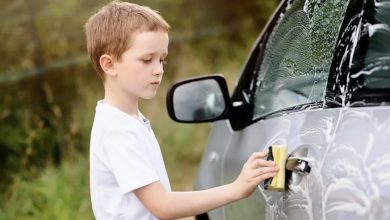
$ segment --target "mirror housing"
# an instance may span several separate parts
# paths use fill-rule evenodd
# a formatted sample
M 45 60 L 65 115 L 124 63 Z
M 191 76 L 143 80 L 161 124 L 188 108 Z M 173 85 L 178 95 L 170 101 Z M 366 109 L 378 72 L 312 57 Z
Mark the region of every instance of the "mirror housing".
M 221 74 L 212 75 L 192 78 L 175 83 L 169 89 L 167 95 L 167 107 L 169 116 L 175 121 L 180 122 L 188 123 L 211 122 L 223 119 L 227 119 L 227 114 L 231 108 L 231 101 L 229 96 L 226 82 L 224 78 Z

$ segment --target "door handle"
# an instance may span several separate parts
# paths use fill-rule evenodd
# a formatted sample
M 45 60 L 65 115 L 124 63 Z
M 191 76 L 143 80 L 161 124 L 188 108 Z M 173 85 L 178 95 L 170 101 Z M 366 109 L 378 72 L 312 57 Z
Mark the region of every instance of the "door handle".
M 294 172 L 305 175 L 306 174 L 310 173 L 311 169 L 311 167 L 307 158 L 291 156 L 287 158 L 286 165 L 286 169 L 291 171 Z

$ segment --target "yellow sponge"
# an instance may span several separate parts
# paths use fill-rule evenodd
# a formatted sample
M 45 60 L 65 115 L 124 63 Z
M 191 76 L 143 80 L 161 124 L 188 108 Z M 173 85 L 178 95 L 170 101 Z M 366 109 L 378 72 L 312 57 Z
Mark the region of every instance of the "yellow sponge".
M 267 190 L 272 191 L 276 191 L 281 192 L 285 190 L 285 176 L 286 170 L 285 170 L 287 155 L 287 147 L 284 145 L 274 145 L 270 147 L 269 148 L 269 155 L 267 159 L 267 160 L 271 160 L 275 161 L 276 164 L 279 165 L 279 170 L 273 178 L 268 179 L 264 181 L 264 188 Z

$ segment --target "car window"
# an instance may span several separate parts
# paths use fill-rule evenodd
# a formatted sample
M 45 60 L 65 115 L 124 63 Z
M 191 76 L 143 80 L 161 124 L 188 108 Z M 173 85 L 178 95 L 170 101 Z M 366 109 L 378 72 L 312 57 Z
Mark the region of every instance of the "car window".
M 352 67 L 351 79 L 358 79 L 358 83 L 355 84 L 353 90 L 357 93 L 362 93 L 369 96 L 372 92 L 373 95 L 377 94 L 383 96 L 384 93 L 379 92 L 386 89 L 387 95 L 390 88 L 390 41 L 389 43 L 390 35 L 390 0 L 384 1 L 368 1 L 364 12 L 359 45 L 361 45 L 355 53 Z
M 314 0 L 296 0 L 289 3 L 284 13 L 281 14 L 267 42 L 262 61 L 258 72 L 254 102 L 253 120 L 270 113 L 281 110 L 304 104 L 322 101 L 324 94 L 330 66 L 332 61 L 332 57 L 339 30 L 345 11 L 347 5 L 347 1 L 341 0 L 330 0 L 326 1 Z

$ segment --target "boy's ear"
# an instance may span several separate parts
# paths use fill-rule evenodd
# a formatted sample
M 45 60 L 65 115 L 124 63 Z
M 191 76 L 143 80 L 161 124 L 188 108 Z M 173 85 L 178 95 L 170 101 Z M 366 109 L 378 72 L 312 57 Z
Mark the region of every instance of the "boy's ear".
M 114 61 L 113 57 L 107 54 L 104 54 L 100 57 L 99 62 L 102 69 L 105 73 L 106 74 L 112 76 L 116 76 L 116 71 L 114 63 Z

